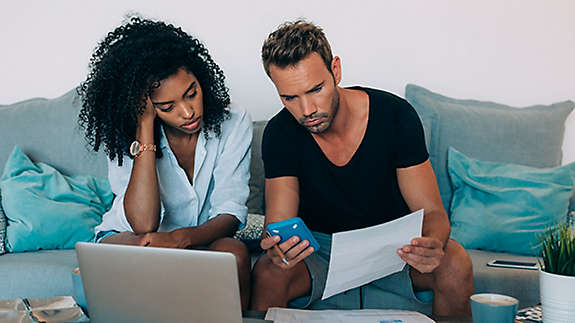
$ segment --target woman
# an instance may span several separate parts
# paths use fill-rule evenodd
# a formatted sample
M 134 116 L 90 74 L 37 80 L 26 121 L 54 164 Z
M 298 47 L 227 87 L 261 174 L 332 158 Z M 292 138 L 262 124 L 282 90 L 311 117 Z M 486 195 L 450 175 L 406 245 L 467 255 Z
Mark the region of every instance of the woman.
M 243 111 L 229 108 L 230 100 L 223 73 L 200 42 L 177 27 L 163 23 L 134 17 L 107 35 L 92 55 L 88 77 L 78 90 L 82 100 L 80 123 L 85 130 L 88 141 L 97 152 L 102 144 L 109 158 L 108 165 L 109 180 L 116 197 L 110 211 L 103 216 L 103 221 L 96 229 L 96 242 L 174 248 L 195 248 L 231 252 L 236 256 L 243 310 L 247 308 L 249 297 L 250 256 L 245 245 L 231 237 L 246 218 L 252 129 L 249 116 Z

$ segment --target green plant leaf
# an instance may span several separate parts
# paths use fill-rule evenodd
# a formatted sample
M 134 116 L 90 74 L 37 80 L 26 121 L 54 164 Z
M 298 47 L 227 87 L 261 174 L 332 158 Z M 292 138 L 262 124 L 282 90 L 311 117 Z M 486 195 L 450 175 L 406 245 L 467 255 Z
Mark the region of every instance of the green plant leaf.
M 575 231 L 567 222 L 556 225 L 557 226 L 546 229 L 544 233 L 539 235 L 540 245 L 540 256 L 544 265 L 544 271 L 556 274 L 570 276 L 575 276 Z

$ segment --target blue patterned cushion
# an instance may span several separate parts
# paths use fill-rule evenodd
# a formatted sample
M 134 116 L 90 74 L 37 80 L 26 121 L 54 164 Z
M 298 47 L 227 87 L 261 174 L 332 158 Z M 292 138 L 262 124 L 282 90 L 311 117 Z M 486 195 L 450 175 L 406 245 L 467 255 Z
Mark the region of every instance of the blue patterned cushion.
M 257 240 L 261 238 L 263 230 L 264 220 L 264 216 L 259 214 L 248 214 L 245 227 L 241 230 L 237 231 L 234 238 L 244 241 L 249 240 Z
M 247 246 L 250 252 L 254 253 L 260 250 L 260 240 L 262 235 L 264 223 L 264 216 L 259 214 L 252 214 L 248 214 L 245 227 L 237 232 L 234 237 L 235 238 L 244 242 Z

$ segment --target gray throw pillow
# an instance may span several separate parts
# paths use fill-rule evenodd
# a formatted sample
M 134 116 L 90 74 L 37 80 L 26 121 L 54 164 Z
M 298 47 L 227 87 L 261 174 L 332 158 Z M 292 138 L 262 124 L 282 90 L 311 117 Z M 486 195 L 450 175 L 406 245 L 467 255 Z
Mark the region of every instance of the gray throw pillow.
M 0 193 L 0 255 L 6 253 L 5 247 L 6 227 L 6 222 L 7 220 L 3 210 L 2 203 L 2 199 L 1 190 Z
M 265 178 L 263 162 L 261 152 L 261 145 L 263 132 L 268 121 L 255 121 L 253 124 L 253 136 L 251 148 L 251 157 L 250 174 L 251 174 L 249 183 L 250 193 L 247 201 L 248 213 L 264 214 L 265 209 L 264 194 Z
M 431 123 L 430 150 L 430 159 L 436 175 L 444 207 L 449 210 L 452 192 L 447 169 L 447 156 L 449 147 L 453 147 L 468 156 L 485 161 L 512 163 L 535 167 L 554 167 L 560 165 L 562 160 L 562 146 L 566 119 L 575 106 L 575 102 L 567 101 L 546 106 L 539 105 L 522 108 L 516 108 L 491 102 L 455 99 L 443 96 L 416 85 L 408 84 L 406 88 L 406 99 L 415 108 L 423 122 Z

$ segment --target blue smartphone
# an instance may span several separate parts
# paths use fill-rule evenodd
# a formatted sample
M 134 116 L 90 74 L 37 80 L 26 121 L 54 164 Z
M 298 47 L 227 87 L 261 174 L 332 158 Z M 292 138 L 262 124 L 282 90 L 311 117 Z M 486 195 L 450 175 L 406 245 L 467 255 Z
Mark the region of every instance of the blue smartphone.
M 268 224 L 266 229 L 271 236 L 278 235 L 282 238 L 281 239 L 280 243 L 285 241 L 289 239 L 294 236 L 298 236 L 301 241 L 305 240 L 309 241 L 309 246 L 313 247 L 315 251 L 319 250 L 320 246 L 314 237 L 301 218 L 297 217 L 292 218 L 273 223 Z

